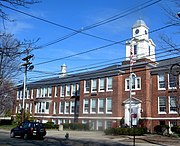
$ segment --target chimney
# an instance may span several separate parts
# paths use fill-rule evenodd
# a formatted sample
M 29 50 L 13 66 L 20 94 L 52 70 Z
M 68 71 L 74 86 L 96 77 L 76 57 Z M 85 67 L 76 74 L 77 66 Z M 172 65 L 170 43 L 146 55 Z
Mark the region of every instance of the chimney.
M 64 63 L 61 67 L 61 70 L 60 77 L 62 77 L 66 75 L 66 71 L 67 67 Z

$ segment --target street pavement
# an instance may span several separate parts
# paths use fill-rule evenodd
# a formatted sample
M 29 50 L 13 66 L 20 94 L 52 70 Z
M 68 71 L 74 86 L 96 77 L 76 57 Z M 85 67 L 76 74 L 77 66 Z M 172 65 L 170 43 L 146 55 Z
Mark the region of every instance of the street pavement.
M 66 130 L 62 131 L 54 130 L 47 130 L 47 135 L 45 136 L 43 141 L 28 141 L 30 146 L 36 146 L 34 145 L 41 146 L 52 146 L 50 145 L 56 146 L 54 145 L 63 146 L 132 146 L 133 144 L 133 136 L 119 136 L 105 135 L 104 132 L 98 131 L 74 131 Z M 167 137 L 158 135 L 150 134 L 142 136 L 136 136 L 135 139 L 135 146 L 180 146 L 180 138 Z M 0 133 L 2 137 L 3 135 L 1 134 L 5 133 L 9 135 L 9 131 L 0 129 Z M 69 138 L 68 139 L 64 138 L 67 133 L 69 134 Z M 11 139 L 16 142 L 21 139 Z M 2 143 L 6 143 L 3 140 L 0 145 L 1 146 Z
M 47 131 L 47 135 L 46 137 L 48 141 L 48 139 L 52 139 L 54 138 L 56 140 L 61 139 L 61 140 L 65 139 L 65 136 L 67 132 L 69 135 L 69 140 L 79 141 L 83 141 L 87 143 L 96 143 L 96 142 L 106 145 L 119 145 L 117 144 L 125 145 L 130 146 L 128 145 L 133 145 L 133 136 L 119 136 L 105 135 L 104 132 L 98 131 L 63 131 L 53 130 L 49 130 Z M 141 136 L 136 136 L 135 139 L 135 145 L 138 146 L 170 146 L 168 145 L 175 146 L 180 146 L 180 138 L 164 137 L 166 136 L 155 135 L 147 134 L 149 135 Z

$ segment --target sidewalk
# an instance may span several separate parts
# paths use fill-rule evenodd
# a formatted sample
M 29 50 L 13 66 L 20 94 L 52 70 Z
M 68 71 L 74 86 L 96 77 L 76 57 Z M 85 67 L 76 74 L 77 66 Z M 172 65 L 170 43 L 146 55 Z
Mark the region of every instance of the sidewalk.
M 69 139 L 72 140 L 76 140 L 87 141 L 104 143 L 119 144 L 132 145 L 133 143 L 133 136 L 116 136 L 106 135 L 102 132 L 98 131 L 62 131 L 52 130 L 48 130 L 47 133 L 47 138 L 64 139 L 65 139 L 65 134 L 68 133 L 69 133 Z M 148 135 L 142 136 L 136 136 L 135 138 L 135 142 L 136 146 L 144 146 L 142 145 L 151 146 L 160 146 L 158 145 L 165 146 L 170 146 L 168 145 L 175 146 L 179 146 L 180 144 L 180 138 L 174 138 L 157 135 L 153 135 L 149 134 Z

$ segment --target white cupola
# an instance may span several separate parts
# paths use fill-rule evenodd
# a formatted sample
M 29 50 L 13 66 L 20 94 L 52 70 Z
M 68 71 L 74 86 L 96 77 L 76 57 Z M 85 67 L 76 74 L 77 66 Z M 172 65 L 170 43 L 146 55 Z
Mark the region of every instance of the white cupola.
M 67 67 L 64 63 L 61 67 L 61 70 L 60 77 L 65 76 L 67 71 L 66 72 L 67 68 Z
M 146 24 L 143 20 L 140 19 L 135 22 L 135 23 L 132 27 L 132 36 L 131 40 L 126 42 L 126 60 L 130 60 L 130 50 L 132 50 L 133 61 L 134 60 L 136 60 L 144 58 L 148 59 L 152 61 L 155 61 L 155 45 L 152 40 L 153 39 L 149 39 L 149 29 Z

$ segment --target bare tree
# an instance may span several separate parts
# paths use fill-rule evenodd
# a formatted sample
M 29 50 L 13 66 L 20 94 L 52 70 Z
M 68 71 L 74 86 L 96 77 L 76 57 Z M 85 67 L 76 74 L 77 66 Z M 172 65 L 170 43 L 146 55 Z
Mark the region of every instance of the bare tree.
M 25 41 L 21 42 L 15 38 L 13 34 L 0 33 L 0 116 L 5 114 L 8 111 L 12 109 L 12 105 L 14 100 L 16 96 L 14 94 L 14 80 L 18 74 L 21 70 L 20 59 L 22 54 L 24 54 L 28 51 L 32 51 L 28 49 L 33 47 L 35 43 L 35 41 L 29 41 L 23 40 Z M 38 0 L 0 0 L 0 17 L 2 20 L 5 29 L 5 26 L 4 21 L 12 21 L 14 20 L 10 18 L 8 13 L 7 13 L 3 10 L 4 6 L 11 6 L 17 8 L 22 7 L 26 7 L 26 8 L 30 5 L 41 2 Z M 25 51 L 23 51 L 23 48 L 25 48 Z

